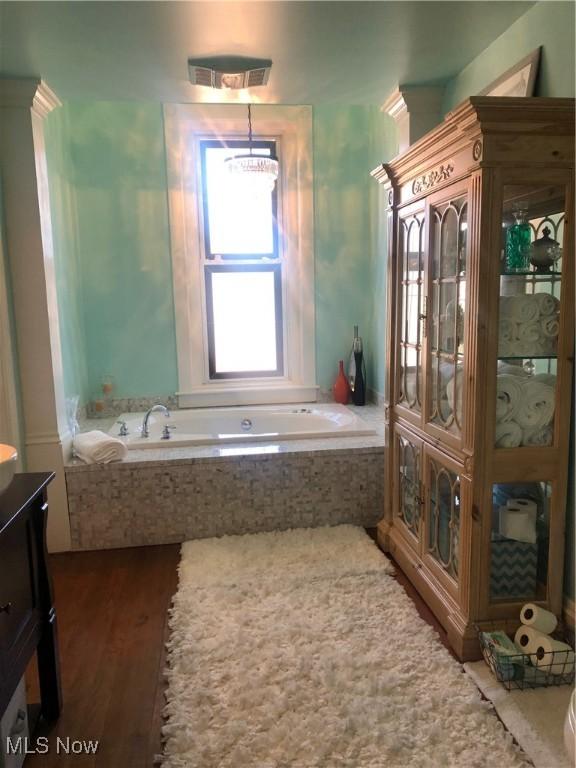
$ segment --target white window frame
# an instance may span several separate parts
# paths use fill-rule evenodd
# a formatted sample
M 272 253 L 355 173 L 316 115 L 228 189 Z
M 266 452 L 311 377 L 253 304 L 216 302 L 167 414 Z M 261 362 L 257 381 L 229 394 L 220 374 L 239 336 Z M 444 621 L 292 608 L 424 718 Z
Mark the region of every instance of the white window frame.
M 247 109 L 245 104 L 211 104 L 193 105 L 164 105 L 173 283 L 178 364 L 178 401 L 180 407 L 314 402 L 317 398 L 315 355 L 312 141 L 312 111 L 308 106 L 258 105 L 253 111 L 254 139 L 277 140 L 280 166 L 278 205 L 279 246 L 285 255 L 283 263 L 284 376 L 276 378 L 209 380 L 203 265 L 204 240 L 199 146 L 201 139 L 247 138 Z

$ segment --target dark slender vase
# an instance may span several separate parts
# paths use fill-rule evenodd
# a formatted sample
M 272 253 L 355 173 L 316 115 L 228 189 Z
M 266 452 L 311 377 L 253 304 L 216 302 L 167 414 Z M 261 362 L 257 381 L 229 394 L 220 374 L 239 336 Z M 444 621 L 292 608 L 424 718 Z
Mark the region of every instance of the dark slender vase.
M 366 401 L 366 378 L 365 365 L 363 357 L 363 351 L 354 351 L 355 369 L 355 375 L 354 388 L 352 392 L 352 399 L 354 404 L 358 406 L 364 406 Z

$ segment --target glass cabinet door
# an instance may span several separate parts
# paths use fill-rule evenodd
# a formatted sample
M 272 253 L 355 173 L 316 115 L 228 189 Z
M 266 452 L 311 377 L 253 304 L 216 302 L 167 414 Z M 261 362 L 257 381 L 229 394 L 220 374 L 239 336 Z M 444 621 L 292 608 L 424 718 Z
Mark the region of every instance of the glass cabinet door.
M 562 276 L 562 259 L 565 213 L 565 187 L 526 185 L 508 185 L 504 187 L 498 311 L 498 332 L 496 370 L 495 448 L 547 447 L 553 444 L 555 407 L 557 392 L 557 361 L 560 326 L 560 311 Z
M 399 522 L 401 528 L 415 549 L 419 549 L 418 543 L 422 526 L 421 519 L 423 504 L 421 485 L 421 441 L 413 437 L 407 432 L 400 428 L 396 427 L 395 438 L 395 475 L 398 484 L 394 507 L 395 524 Z
M 467 197 L 461 196 L 442 204 L 431 207 L 432 249 L 430 264 L 430 293 L 427 310 L 430 330 L 429 350 L 430 372 L 430 400 L 429 421 L 450 433 L 459 436 L 462 430 L 462 416 L 465 310 L 466 304 L 467 242 Z
M 547 596 L 548 566 L 550 534 L 550 511 L 552 495 L 552 482 L 541 481 L 537 482 L 513 482 L 492 484 L 492 521 L 490 541 L 490 570 L 489 595 L 491 603 L 498 602 L 545 600 Z
M 459 473 L 448 467 L 439 459 L 428 456 L 426 472 L 426 552 L 452 581 L 458 582 L 459 572 L 460 531 L 461 521 L 461 482 Z
M 424 253 L 424 213 L 420 213 L 399 218 L 400 292 L 401 296 L 399 318 L 399 378 L 397 390 L 397 403 L 417 414 L 421 414 L 422 392 L 422 375 L 421 370 L 422 358 L 421 317 L 423 313 L 424 292 L 423 285 Z

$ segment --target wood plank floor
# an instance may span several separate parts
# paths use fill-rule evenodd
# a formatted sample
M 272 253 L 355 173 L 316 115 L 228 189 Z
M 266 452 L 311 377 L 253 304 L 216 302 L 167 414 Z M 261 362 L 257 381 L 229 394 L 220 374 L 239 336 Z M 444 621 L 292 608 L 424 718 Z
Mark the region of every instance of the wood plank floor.
M 47 755 L 31 755 L 26 762 L 26 768 L 66 768 L 70 766 L 91 766 L 95 768 L 148 768 L 160 750 L 161 713 L 163 702 L 164 643 L 166 638 L 167 611 L 177 586 L 178 545 L 55 555 L 51 557 L 59 631 L 64 707 L 58 723 L 50 730 L 39 734 L 48 736 L 51 750 Z M 94 756 L 58 755 L 54 752 L 57 737 L 99 741 L 98 751 Z M 32 669 L 32 687 L 36 679 Z
M 165 661 L 164 644 L 167 637 L 167 611 L 177 586 L 178 545 L 55 555 L 51 557 L 59 631 L 63 686 L 64 708 L 58 723 L 49 731 L 41 731 L 39 735 L 48 736 L 51 752 L 46 755 L 29 755 L 24 768 L 151 768 L 160 749 L 160 735 L 164 688 L 162 676 Z M 55 754 L 56 737 L 100 741 L 97 753 L 90 756 Z M 436 629 L 448 648 L 445 633 L 402 572 L 398 568 L 396 577 L 414 601 L 422 617 Z M 37 700 L 34 669 L 28 673 L 29 700 Z

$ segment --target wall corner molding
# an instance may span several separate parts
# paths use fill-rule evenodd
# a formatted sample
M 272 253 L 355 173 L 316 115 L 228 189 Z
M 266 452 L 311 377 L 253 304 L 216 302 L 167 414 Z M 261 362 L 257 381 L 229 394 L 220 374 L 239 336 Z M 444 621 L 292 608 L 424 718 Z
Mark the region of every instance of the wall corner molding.
M 437 125 L 441 119 L 441 108 L 444 86 L 398 86 L 390 95 L 381 106 L 381 111 L 387 114 L 396 121 L 399 151 L 403 151 Z
M 62 102 L 56 94 L 44 81 L 40 81 L 33 100 L 32 108 L 33 112 L 43 118 L 56 108 L 62 106 Z
M 38 78 L 14 78 L 0 77 L 0 108 L 24 108 L 30 109 L 41 118 L 45 117 L 55 108 L 63 104 L 54 91 L 45 82 Z
M 408 108 L 402 92 L 400 88 L 396 88 L 389 96 L 381 106 L 380 111 L 387 114 L 396 120 L 408 111 Z

